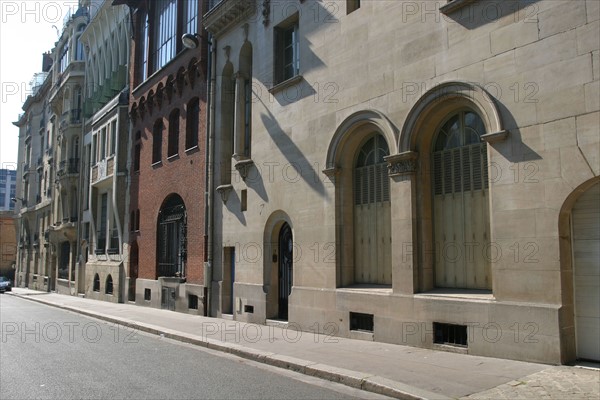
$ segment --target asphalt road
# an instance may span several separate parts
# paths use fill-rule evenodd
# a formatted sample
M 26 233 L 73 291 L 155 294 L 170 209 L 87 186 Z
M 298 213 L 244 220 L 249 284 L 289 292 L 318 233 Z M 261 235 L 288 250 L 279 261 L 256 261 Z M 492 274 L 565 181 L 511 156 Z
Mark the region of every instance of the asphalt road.
M 206 399 L 341 399 L 358 398 L 381 399 L 385 397 L 213 351 L 159 337 L 8 295 L 2 294 L 0 298 L 0 399 Z

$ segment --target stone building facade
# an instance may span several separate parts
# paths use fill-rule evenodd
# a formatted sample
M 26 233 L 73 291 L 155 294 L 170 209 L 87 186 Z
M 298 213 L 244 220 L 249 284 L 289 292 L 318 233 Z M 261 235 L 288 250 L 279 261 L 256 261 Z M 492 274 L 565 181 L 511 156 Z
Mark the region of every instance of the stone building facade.
M 131 167 L 129 156 L 130 152 L 128 102 L 129 89 L 128 82 L 128 70 L 130 54 L 130 19 L 129 8 L 124 5 L 113 6 L 111 1 L 93 0 L 84 4 L 90 9 L 90 21 L 80 38 L 86 47 L 86 79 L 84 91 L 84 116 L 86 122 L 84 126 L 80 201 L 82 210 L 79 238 L 82 256 L 79 261 L 85 272 L 81 274 L 79 284 L 81 293 L 85 293 L 86 297 L 114 302 L 123 302 L 132 296 L 128 291 L 135 282 L 128 278 L 136 272 L 129 270 L 129 221 L 128 172 Z
M 151 2 L 125 1 L 131 8 L 134 33 L 131 47 L 130 96 L 131 138 L 132 143 L 130 177 L 130 204 L 129 211 L 131 224 L 129 262 L 135 284 L 130 290 L 135 292 L 136 304 L 205 315 L 204 259 L 205 247 L 205 138 L 206 124 L 206 45 L 202 35 L 196 35 L 202 31 L 201 17 L 205 2 L 191 1 L 160 0 Z M 196 49 L 184 48 L 181 38 L 184 33 L 190 33 L 198 45 Z
M 42 71 L 36 75 L 32 81 L 31 94 L 22 106 L 23 112 L 14 124 L 19 128 L 19 142 L 15 205 L 18 250 L 16 258 L 15 285 L 41 290 L 49 290 L 55 288 L 56 278 L 56 261 L 57 253 L 55 247 L 50 245 L 49 230 L 54 223 L 53 212 L 53 196 L 55 192 L 55 169 L 54 155 L 56 132 L 56 119 L 49 105 L 49 95 L 52 84 L 53 63 L 50 52 L 42 56 Z
M 248 322 L 280 324 L 334 335 L 489 356 L 550 363 L 568 362 L 577 358 L 599 359 L 600 313 L 598 253 L 600 145 L 599 122 L 599 3 L 595 1 L 503 1 L 454 0 L 449 2 L 378 1 L 284 2 L 223 0 L 215 3 L 205 16 L 206 29 L 213 35 L 215 96 L 214 141 L 214 242 L 211 278 L 211 314 Z

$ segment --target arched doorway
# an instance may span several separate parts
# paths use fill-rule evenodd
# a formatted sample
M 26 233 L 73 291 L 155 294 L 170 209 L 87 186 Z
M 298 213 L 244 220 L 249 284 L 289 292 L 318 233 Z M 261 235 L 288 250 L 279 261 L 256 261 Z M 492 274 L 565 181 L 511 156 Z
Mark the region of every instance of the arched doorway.
M 288 320 L 288 302 L 293 284 L 293 240 L 291 228 L 287 222 L 282 225 L 279 233 L 278 248 L 279 252 L 278 273 L 278 286 L 279 290 L 278 305 L 278 318 L 284 320 Z
M 184 278 L 186 273 L 185 269 L 187 258 L 187 228 L 186 223 L 187 217 L 185 205 L 181 197 L 177 194 L 173 194 L 166 199 L 159 213 L 157 231 L 157 277 L 175 277 Z
M 597 182 L 583 193 L 576 201 L 572 209 L 571 220 L 571 242 L 573 269 L 574 310 L 577 358 L 600 361 L 600 296 L 600 183 Z

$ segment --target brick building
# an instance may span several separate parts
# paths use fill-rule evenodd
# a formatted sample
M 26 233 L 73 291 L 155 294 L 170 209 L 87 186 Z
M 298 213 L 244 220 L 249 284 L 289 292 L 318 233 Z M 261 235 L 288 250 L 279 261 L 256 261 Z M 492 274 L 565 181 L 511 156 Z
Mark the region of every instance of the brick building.
M 202 31 L 201 16 L 205 2 L 166 0 L 148 2 L 131 0 L 112 3 L 126 3 L 131 7 L 134 27 L 134 38 L 131 48 L 130 79 L 131 92 L 130 105 L 132 151 L 130 219 L 131 232 L 130 251 L 131 271 L 137 271 L 135 287 L 137 304 L 195 313 L 204 314 L 205 294 L 204 283 L 205 185 L 206 51 L 207 47 L 201 35 L 191 37 L 199 41 L 196 49 L 184 48 L 181 38 L 186 32 L 195 35 Z

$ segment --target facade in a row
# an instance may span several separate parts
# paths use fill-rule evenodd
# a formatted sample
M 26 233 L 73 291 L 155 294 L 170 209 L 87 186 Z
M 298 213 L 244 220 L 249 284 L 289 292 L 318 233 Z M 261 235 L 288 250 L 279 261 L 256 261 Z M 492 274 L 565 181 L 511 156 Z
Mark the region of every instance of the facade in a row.
M 288 326 L 332 335 L 545 363 L 564 363 L 578 358 L 600 360 L 600 71 L 600 8 L 598 1 L 504 1 L 456 0 L 439 2 L 387 1 L 286 1 L 230 0 L 203 2 L 177 0 L 143 1 L 84 2 L 86 24 L 80 31 L 75 16 L 62 34 L 80 39 L 86 50 L 79 77 L 74 66 L 61 67 L 59 40 L 46 83 L 26 103 L 18 124 L 25 135 L 17 192 L 23 200 L 45 194 L 39 205 L 22 205 L 17 269 L 20 285 L 248 322 Z M 40 125 L 57 151 L 48 156 L 44 140 L 27 138 L 27 128 Z M 41 157 L 39 174 L 31 174 L 31 159 Z M 81 120 L 73 121 L 72 110 L 82 107 Z M 69 169 L 71 158 L 79 159 L 77 170 Z M 47 232 L 41 251 L 35 240 Z

